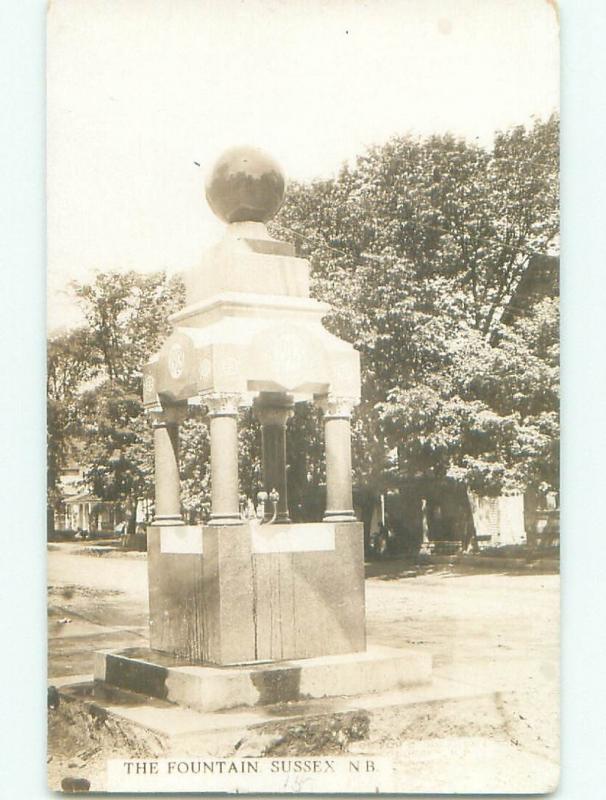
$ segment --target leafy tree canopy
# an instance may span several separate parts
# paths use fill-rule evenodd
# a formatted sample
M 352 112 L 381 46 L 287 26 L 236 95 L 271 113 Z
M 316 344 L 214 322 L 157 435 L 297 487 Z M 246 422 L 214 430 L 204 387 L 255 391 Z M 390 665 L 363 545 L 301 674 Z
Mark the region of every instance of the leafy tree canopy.
M 335 333 L 351 341 L 362 352 L 362 402 L 355 424 L 354 461 L 359 482 L 379 486 L 411 476 L 452 477 L 481 492 L 517 491 L 544 482 L 555 488 L 558 469 L 558 300 L 548 297 L 522 308 L 513 326 L 502 325 L 501 316 L 536 255 L 558 252 L 559 121 L 555 118 L 498 134 L 490 150 L 445 135 L 421 139 L 398 137 L 370 150 L 333 180 L 291 185 L 286 203 L 273 225 L 275 234 L 291 240 L 312 265 L 313 293 L 334 305 L 327 323 Z
M 537 255 L 558 252 L 558 118 L 497 134 L 489 149 L 447 136 L 425 138 L 397 137 L 368 151 L 331 180 L 291 184 L 283 209 L 270 227 L 276 237 L 291 240 L 312 266 L 312 293 L 333 306 L 325 324 L 336 334 L 352 342 L 362 355 L 362 401 L 353 421 L 353 457 L 356 482 L 376 490 L 414 476 L 453 478 L 480 492 L 496 493 L 558 483 L 558 303 L 555 291 L 516 301 L 516 313 L 505 325 L 502 318 Z M 153 496 L 151 432 L 141 407 L 141 367 L 169 333 L 167 317 L 184 304 L 183 283 L 158 274 L 99 272 L 91 282 L 72 285 L 85 317 L 84 327 L 49 342 L 49 504 L 57 502 L 57 479 L 75 442 L 87 482 L 102 499 L 134 500 Z M 324 480 L 322 431 L 314 408 L 300 406 L 289 423 L 288 458 L 292 504 L 304 503 L 307 491 Z M 185 510 L 198 514 L 208 496 L 208 430 L 203 418 L 194 416 L 182 426 L 182 485 Z M 253 495 L 260 481 L 260 431 L 252 415 L 244 414 L 240 434 L 241 487 Z
M 152 442 L 150 429 L 145 419 L 141 401 L 141 367 L 151 353 L 155 351 L 169 332 L 168 315 L 182 306 L 184 296 L 183 285 L 177 278 L 168 279 L 164 273 L 144 275 L 138 273 L 99 272 L 90 283 L 73 283 L 72 290 L 84 313 L 85 325 L 69 333 L 50 339 L 48 347 L 48 424 L 49 499 L 52 505 L 57 501 L 59 473 L 72 455 L 83 468 L 85 482 L 101 500 L 125 500 L 134 512 L 137 499 L 153 496 Z

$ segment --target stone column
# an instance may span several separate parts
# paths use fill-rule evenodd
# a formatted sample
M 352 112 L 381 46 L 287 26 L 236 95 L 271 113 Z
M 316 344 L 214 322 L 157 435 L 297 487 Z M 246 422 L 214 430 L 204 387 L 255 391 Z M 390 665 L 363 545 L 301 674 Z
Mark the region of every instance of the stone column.
M 154 441 L 155 471 L 155 509 L 153 525 L 184 525 L 181 511 L 179 463 L 179 423 L 185 419 L 186 413 L 186 407 L 180 406 L 168 406 L 159 411 L 151 413 Z
M 239 504 L 238 473 L 238 444 L 237 425 L 239 394 L 213 393 L 201 396 L 202 402 L 208 407 L 210 422 L 211 470 L 211 506 L 210 525 L 232 525 L 241 523 Z
M 276 522 L 286 523 L 290 522 L 288 510 L 286 458 L 286 422 L 293 414 L 293 405 L 292 398 L 284 394 L 262 393 L 254 402 L 254 412 L 262 427 L 262 439 L 263 457 L 262 461 L 264 489 L 269 493 L 274 489 L 279 493 Z M 272 512 L 271 508 L 266 507 L 266 518 L 271 516 Z
M 353 506 L 351 452 L 351 436 L 350 419 L 355 400 L 351 398 L 333 397 L 329 395 L 323 402 L 325 435 L 326 477 L 326 490 L 327 494 L 324 521 L 355 521 Z

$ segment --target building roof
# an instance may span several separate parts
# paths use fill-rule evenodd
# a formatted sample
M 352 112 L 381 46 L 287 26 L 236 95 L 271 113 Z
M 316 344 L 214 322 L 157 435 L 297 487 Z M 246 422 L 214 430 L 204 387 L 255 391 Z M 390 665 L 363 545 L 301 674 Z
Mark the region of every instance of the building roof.
M 64 504 L 81 504 L 79 503 L 108 504 L 112 501 L 104 501 L 99 498 L 93 494 L 89 492 L 84 492 L 75 495 L 66 497 L 64 500 Z

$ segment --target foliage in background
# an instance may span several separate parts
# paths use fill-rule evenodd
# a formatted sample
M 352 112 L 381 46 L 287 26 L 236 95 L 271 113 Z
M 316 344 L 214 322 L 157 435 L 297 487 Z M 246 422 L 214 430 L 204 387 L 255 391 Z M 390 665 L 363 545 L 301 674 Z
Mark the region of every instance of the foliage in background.
M 49 340 L 47 348 L 47 503 L 49 524 L 52 528 L 53 511 L 58 508 L 61 498 L 59 479 L 61 474 L 76 455 L 74 451 L 80 429 L 79 399 L 82 386 L 95 374 L 96 368 L 95 360 L 87 338 L 82 331 L 71 331 L 59 335 Z
M 273 226 L 274 234 L 295 242 L 299 254 L 311 260 L 313 293 L 334 306 L 326 323 L 334 333 L 352 342 L 362 353 L 362 401 L 354 426 L 354 464 L 358 483 L 380 488 L 408 477 L 451 477 L 478 491 L 493 494 L 544 484 L 558 487 L 558 300 L 549 297 L 519 310 L 520 321 L 506 327 L 500 320 L 534 255 L 557 253 L 559 222 L 559 120 L 555 118 L 498 134 L 490 151 L 446 135 L 421 139 L 398 137 L 360 157 L 353 167 L 344 167 L 335 180 L 291 185 L 287 200 Z
M 49 497 L 51 504 L 56 504 L 60 471 L 72 460 L 83 468 L 85 485 L 101 500 L 121 500 L 134 515 L 137 500 L 153 497 L 153 482 L 151 430 L 144 417 L 141 399 L 141 366 L 159 346 L 169 331 L 167 316 L 182 306 L 185 292 L 179 279 L 168 279 L 164 273 L 145 275 L 135 273 L 99 272 L 89 284 L 73 283 L 72 290 L 83 312 L 85 323 L 80 329 L 50 339 L 48 349 L 49 401 L 48 421 L 49 441 Z
M 202 416 L 199 406 L 179 427 L 180 452 L 181 492 L 182 505 L 187 518 L 193 520 L 199 520 L 207 510 L 210 499 L 210 442 L 208 426 Z
M 555 296 L 530 297 L 522 308 L 513 297 L 516 287 L 532 265 L 533 255 L 558 252 L 558 118 L 518 128 L 497 135 L 490 150 L 445 135 L 421 139 L 398 137 L 370 150 L 332 180 L 290 185 L 282 211 L 270 227 L 275 236 L 295 242 L 298 253 L 312 262 L 312 294 L 332 304 L 326 327 L 359 348 L 362 358 L 362 401 L 353 421 L 353 459 L 356 484 L 377 491 L 411 477 L 452 478 L 480 492 L 494 494 L 539 486 L 557 488 L 559 437 L 558 401 L 559 361 L 558 302 Z M 81 329 L 52 338 L 48 350 L 49 508 L 57 504 L 59 475 L 72 457 L 84 467 L 86 483 L 101 499 L 125 501 L 133 510 L 137 499 L 153 498 L 151 431 L 141 405 L 141 367 L 169 333 L 168 316 L 184 304 L 183 284 L 164 275 L 106 272 L 72 288 L 86 318 Z M 304 506 L 324 480 L 322 428 L 316 408 L 300 406 L 288 424 L 289 493 L 293 508 Z M 183 504 L 188 513 L 199 516 L 209 496 L 209 432 L 202 416 L 193 416 L 181 427 Z M 259 425 L 247 411 L 240 426 L 240 489 L 253 497 L 261 483 Z M 504 325 L 501 315 L 516 302 L 512 319 Z

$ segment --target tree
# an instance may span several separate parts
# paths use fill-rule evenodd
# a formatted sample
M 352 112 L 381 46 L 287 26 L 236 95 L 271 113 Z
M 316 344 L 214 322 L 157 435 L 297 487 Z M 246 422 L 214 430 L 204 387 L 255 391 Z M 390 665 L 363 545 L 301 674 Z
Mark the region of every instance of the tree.
M 421 139 L 398 137 L 371 149 L 332 180 L 291 185 L 280 215 L 269 225 L 276 236 L 294 241 L 299 255 L 311 259 L 313 295 L 333 305 L 325 323 L 332 332 L 354 344 L 362 358 L 362 400 L 352 422 L 355 482 L 377 492 L 410 477 L 450 477 L 482 492 L 496 493 L 544 484 L 558 486 L 558 349 L 557 300 L 536 298 L 506 325 L 503 316 L 536 253 L 556 252 L 558 231 L 558 118 L 498 134 L 489 150 L 445 135 Z M 169 334 L 168 316 L 184 303 L 183 284 L 162 274 L 106 273 L 73 288 L 85 315 L 85 326 L 49 353 L 49 461 L 49 486 L 54 486 L 70 440 L 81 441 L 86 478 L 101 498 L 135 502 L 152 494 L 152 436 L 141 405 L 141 366 Z M 288 424 L 289 495 L 293 507 L 302 505 L 324 480 L 322 428 L 316 408 L 299 406 Z M 205 418 L 195 415 L 181 427 L 183 507 L 198 517 L 209 499 L 208 430 Z M 253 497 L 260 484 L 260 428 L 251 413 L 242 414 L 240 429 L 240 478 L 242 490 Z M 69 371 L 69 383 L 63 389 L 62 369 Z
M 85 444 L 81 454 L 85 482 L 96 496 L 105 501 L 121 501 L 125 504 L 129 518 L 134 518 L 137 502 L 141 499 L 153 497 L 153 452 L 152 431 L 144 415 L 140 397 L 117 382 L 107 380 L 82 394 L 79 405 L 79 411 L 82 420 L 81 437 Z
M 557 483 L 557 359 L 557 329 L 541 323 L 544 350 L 536 349 L 537 330 L 532 329 L 533 309 L 527 308 L 525 322 L 505 331 L 500 319 L 534 254 L 555 251 L 558 233 L 558 118 L 498 134 L 490 150 L 447 136 L 418 139 L 398 137 L 360 157 L 353 168 L 344 167 L 335 180 L 293 185 L 273 230 L 295 241 L 299 254 L 311 259 L 313 293 L 334 305 L 326 324 L 338 335 L 352 342 L 362 353 L 362 402 L 354 423 L 354 462 L 357 479 L 376 486 L 407 476 L 451 477 L 483 492 L 520 490 L 546 476 Z
M 181 307 L 185 295 L 181 281 L 161 273 L 146 275 L 135 273 L 99 272 L 90 283 L 74 283 L 73 289 L 84 313 L 85 326 L 49 343 L 49 483 L 57 494 L 57 475 L 64 465 L 70 448 L 77 448 L 85 482 L 101 500 L 124 502 L 133 518 L 138 500 L 153 496 L 152 437 L 141 403 L 141 367 L 169 333 L 168 315 Z
M 179 427 L 180 449 L 181 501 L 186 516 L 194 520 L 203 519 L 209 507 L 210 499 L 210 438 L 207 420 L 199 413 L 194 412 Z
M 49 345 L 49 458 L 49 485 L 54 487 L 53 503 L 60 494 L 56 486 L 59 473 L 65 464 L 69 449 L 76 449 L 85 484 L 102 500 L 122 502 L 132 518 L 139 500 L 153 498 L 153 436 L 141 400 L 141 367 L 170 333 L 169 315 L 181 307 L 184 300 L 184 286 L 178 278 L 169 279 L 162 273 L 147 275 L 133 273 L 99 272 L 91 283 L 77 283 L 72 286 L 84 313 L 85 325 L 69 334 L 65 340 L 51 341 Z M 184 511 L 190 518 L 201 518 L 208 504 L 210 488 L 209 437 L 207 419 L 192 406 L 189 417 L 180 427 L 182 498 Z M 240 428 L 241 450 L 240 456 L 241 482 L 244 489 L 255 495 L 260 479 L 260 428 L 250 413 L 244 413 Z M 69 379 L 69 393 L 60 388 Z
M 180 309 L 184 302 L 184 285 L 178 277 L 168 278 L 165 273 L 140 274 L 132 271 L 124 273 L 107 271 L 97 273 L 93 281 L 89 283 L 73 283 L 72 288 L 85 317 L 86 323 L 85 329 L 103 378 L 134 390 L 140 394 L 141 367 L 159 347 L 170 330 L 168 316 Z
M 78 410 L 78 400 L 80 387 L 95 375 L 97 364 L 88 339 L 79 331 L 57 334 L 49 339 L 47 350 L 47 532 L 52 533 L 54 529 L 54 516 L 61 503 L 61 492 L 59 482 L 61 473 L 66 467 L 73 450 L 73 444 L 79 431 L 80 421 Z

